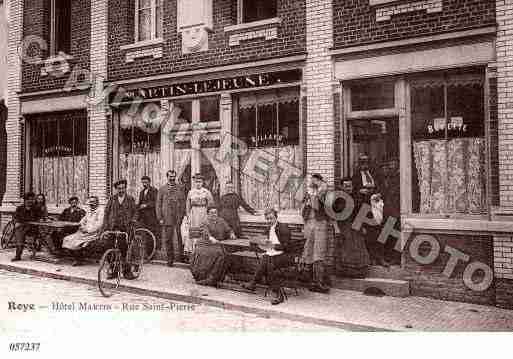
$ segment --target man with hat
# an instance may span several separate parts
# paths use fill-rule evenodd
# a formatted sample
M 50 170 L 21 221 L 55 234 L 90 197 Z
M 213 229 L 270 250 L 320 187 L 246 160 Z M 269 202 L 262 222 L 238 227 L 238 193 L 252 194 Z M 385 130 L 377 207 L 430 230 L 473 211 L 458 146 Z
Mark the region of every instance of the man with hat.
M 116 189 L 117 193 L 110 198 L 105 208 L 103 224 L 100 234 L 106 231 L 117 231 L 128 232 L 130 222 L 136 219 L 137 209 L 134 198 L 127 194 L 127 181 L 123 179 L 114 183 L 114 188 Z M 114 238 L 111 236 L 105 236 L 99 241 L 98 246 L 103 252 L 114 247 Z M 129 245 L 123 241 L 119 241 L 118 244 L 122 254 L 122 260 L 124 261 L 126 257 L 126 253 Z
M 325 264 L 328 247 L 328 243 L 329 217 L 325 209 L 325 203 L 328 192 L 327 186 L 320 174 L 314 173 L 311 177 L 311 181 L 302 206 L 302 215 L 305 223 L 304 228 L 304 235 L 306 240 L 301 261 L 305 264 L 312 266 L 313 278 L 310 290 L 316 292 L 325 293 L 329 292 L 329 287 L 325 282 L 326 277 Z
M 20 261 L 21 257 L 25 244 L 25 236 L 28 235 L 37 236 L 37 229 L 27 223 L 27 222 L 39 220 L 39 213 L 34 205 L 35 198 L 35 194 L 33 192 L 29 192 L 24 195 L 24 203 L 17 207 L 14 215 L 15 225 L 16 253 L 12 261 Z
M 180 227 L 183 217 L 185 209 L 185 192 L 182 186 L 176 183 L 176 171 L 170 170 L 166 173 L 167 183 L 159 188 L 156 201 L 156 215 L 158 222 L 162 227 L 162 232 L 161 239 L 166 246 L 167 260 L 167 265 L 171 267 L 174 263 L 175 255 L 173 239 L 176 230 L 176 237 L 178 242 L 176 246 L 179 250 L 177 254 L 177 259 L 181 259 L 182 251 L 182 246 L 180 232 Z
M 79 223 L 84 216 L 86 215 L 86 211 L 78 206 L 79 200 L 77 196 L 73 196 L 69 198 L 68 202 L 70 205 L 69 207 L 65 208 L 58 218 L 61 221 L 63 221 Z M 51 239 L 56 249 L 58 254 L 59 254 L 62 248 L 62 241 L 64 237 L 73 233 L 76 231 L 76 228 L 66 228 L 53 231 Z
M 158 223 L 156 215 L 156 202 L 158 191 L 155 187 L 151 186 L 151 179 L 147 176 L 143 176 L 141 180 L 143 187 L 139 194 L 138 211 L 138 219 L 142 226 L 146 228 L 156 235 L 157 235 L 157 231 Z

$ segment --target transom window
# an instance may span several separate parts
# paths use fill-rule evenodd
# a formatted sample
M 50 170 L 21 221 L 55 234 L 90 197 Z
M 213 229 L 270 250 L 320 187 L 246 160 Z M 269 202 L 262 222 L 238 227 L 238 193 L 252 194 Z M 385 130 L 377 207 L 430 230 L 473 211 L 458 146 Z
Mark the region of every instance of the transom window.
M 135 0 L 135 40 L 136 42 L 152 40 L 162 37 L 162 28 L 163 0 Z
M 277 0 L 238 0 L 238 23 L 246 23 L 273 18 L 277 16 Z

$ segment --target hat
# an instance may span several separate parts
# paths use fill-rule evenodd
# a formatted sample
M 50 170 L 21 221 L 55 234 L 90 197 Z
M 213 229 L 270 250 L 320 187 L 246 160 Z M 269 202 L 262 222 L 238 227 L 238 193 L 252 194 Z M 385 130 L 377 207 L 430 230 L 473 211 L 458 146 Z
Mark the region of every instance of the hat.
M 322 181 L 323 179 L 323 177 L 318 173 L 314 173 L 313 175 L 312 173 L 312 178 L 315 178 Z
M 209 204 L 207 207 L 207 212 L 211 210 L 212 209 L 218 209 L 217 205 L 215 204 Z
M 151 182 L 151 181 L 150 177 L 145 175 L 145 177 L 144 175 L 141 179 L 141 181 L 146 180 Z
M 68 203 L 71 203 L 73 201 L 79 201 L 79 198 L 77 196 L 73 196 L 68 199 Z
M 204 180 L 203 174 L 202 176 L 200 173 L 198 173 L 194 175 L 193 178 L 195 180 Z
M 35 193 L 33 192 L 28 192 L 24 194 L 23 199 L 26 200 L 33 198 L 35 198 Z
M 120 185 L 123 184 L 127 185 L 127 180 L 125 179 L 121 179 L 114 183 L 114 188 L 116 188 Z

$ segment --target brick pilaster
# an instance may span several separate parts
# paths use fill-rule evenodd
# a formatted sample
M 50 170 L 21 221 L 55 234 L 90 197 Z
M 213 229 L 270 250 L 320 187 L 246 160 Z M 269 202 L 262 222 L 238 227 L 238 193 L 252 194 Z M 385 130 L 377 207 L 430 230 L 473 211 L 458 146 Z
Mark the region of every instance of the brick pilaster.
M 107 77 L 107 44 L 108 36 L 107 32 L 108 26 L 107 0 L 91 0 L 91 59 L 90 64 L 94 82 L 91 92 L 95 100 L 88 106 L 89 128 L 89 194 L 100 196 L 100 201 L 104 202 L 107 196 L 108 162 L 108 133 L 106 107 L 108 99 L 101 99 L 101 94 L 103 93 L 104 81 Z
M 23 31 L 23 0 L 10 0 L 9 7 L 10 20 L 8 36 L 8 71 L 7 86 L 8 98 L 7 102 L 8 112 L 8 116 L 6 124 L 6 130 L 8 134 L 7 141 L 6 191 L 3 201 L 3 206 L 20 200 L 21 170 L 21 159 L 20 152 L 21 148 L 20 117 L 20 101 L 18 93 L 21 89 L 21 58 L 18 52 L 18 47 L 22 41 Z
M 333 12 L 332 0 L 306 0 L 306 9 L 307 53 L 308 53 L 303 78 L 307 92 L 307 111 L 306 140 L 307 162 L 306 166 L 309 173 L 316 172 L 321 173 L 329 184 L 333 184 L 335 163 L 334 148 L 334 115 L 332 86 L 333 72 L 333 63 L 329 51 L 333 44 Z

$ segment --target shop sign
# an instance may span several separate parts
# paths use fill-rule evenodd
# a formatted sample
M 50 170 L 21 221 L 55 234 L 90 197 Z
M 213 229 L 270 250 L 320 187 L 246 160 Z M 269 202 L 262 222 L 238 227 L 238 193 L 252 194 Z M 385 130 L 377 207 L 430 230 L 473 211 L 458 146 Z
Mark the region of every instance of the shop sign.
M 137 98 L 145 100 L 151 99 L 166 98 L 188 95 L 202 94 L 221 91 L 231 91 L 240 89 L 257 88 L 275 85 L 279 84 L 296 82 L 301 80 L 301 70 L 289 70 L 289 71 L 255 74 L 242 76 L 214 79 L 184 83 L 180 83 L 146 88 L 138 88 L 125 91 L 125 101 Z

